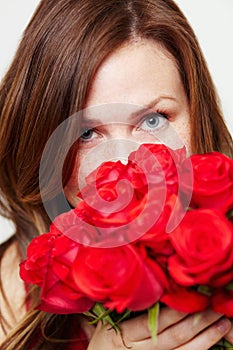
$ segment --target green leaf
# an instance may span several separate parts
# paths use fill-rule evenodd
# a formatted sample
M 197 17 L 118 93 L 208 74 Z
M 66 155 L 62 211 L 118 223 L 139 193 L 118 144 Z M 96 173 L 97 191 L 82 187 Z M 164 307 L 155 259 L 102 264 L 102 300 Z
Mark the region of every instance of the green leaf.
M 148 309 L 148 325 L 151 332 L 152 338 L 152 340 L 155 346 L 157 343 L 157 338 L 158 324 L 159 308 L 160 306 L 158 301 L 155 305 Z
M 232 216 L 233 218 L 233 209 L 232 209 L 227 213 L 227 217 L 229 220 Z

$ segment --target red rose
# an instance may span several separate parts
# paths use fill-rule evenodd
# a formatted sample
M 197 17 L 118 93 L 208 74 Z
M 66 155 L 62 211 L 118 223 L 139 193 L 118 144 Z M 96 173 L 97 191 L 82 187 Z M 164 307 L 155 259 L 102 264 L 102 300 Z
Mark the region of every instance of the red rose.
M 162 144 L 143 144 L 135 151 L 130 154 L 129 160 L 135 163 L 145 174 L 148 182 L 150 183 L 164 186 L 175 193 L 177 193 L 178 189 L 179 181 L 179 170 L 182 163 L 186 158 L 186 152 L 184 148 L 177 150 L 173 150 L 166 146 Z
M 135 244 L 140 245 L 147 247 L 151 257 L 157 261 L 165 261 L 162 256 L 168 256 L 172 254 L 174 250 L 172 246 L 168 232 L 168 223 L 171 218 L 172 213 L 174 216 L 174 220 L 171 222 L 174 228 L 179 222 L 182 218 L 184 214 L 183 210 L 176 195 L 171 193 L 167 194 L 167 198 L 162 208 L 160 196 L 158 196 L 158 190 L 154 189 L 154 192 L 152 189 L 151 201 L 148 202 L 144 211 L 140 218 L 132 223 L 128 232 L 128 241 L 135 241 L 135 236 L 140 238 L 136 240 Z M 139 235 L 138 233 L 143 232 L 143 229 L 145 233 Z
M 195 290 L 189 287 L 184 287 L 177 284 L 174 281 L 170 280 L 170 284 L 168 289 L 165 292 L 161 299 L 161 301 L 171 308 L 172 308 L 180 312 L 189 313 L 199 312 L 207 309 L 210 304 L 210 300 L 209 296 L 202 294 Z
M 81 248 L 81 246 L 74 241 L 63 235 L 59 235 L 54 242 L 54 245 L 51 254 L 50 263 L 47 267 L 47 270 L 43 287 L 42 286 L 40 309 L 51 312 L 62 313 L 70 313 L 83 312 L 89 310 L 94 305 L 94 301 L 87 298 L 77 286 L 74 281 L 71 269 L 73 262 L 78 255 Z M 55 229 L 53 226 L 51 230 Z
M 229 283 L 233 278 L 233 226 L 231 222 L 227 220 L 221 212 L 205 209 L 199 209 L 188 212 L 178 227 L 169 235 L 176 253 L 168 259 L 168 264 L 169 272 L 174 280 L 179 284 L 185 286 L 192 286 L 206 284 L 215 287 L 220 287 Z
M 102 165 L 92 174 L 88 178 L 87 184 L 79 195 L 83 200 L 75 209 L 77 215 L 90 224 L 94 225 L 99 228 L 102 227 L 117 227 L 128 223 L 143 209 L 144 203 L 143 198 L 147 195 L 148 187 L 146 183 L 144 174 L 135 167 L 130 164 L 125 165 L 118 162 L 117 163 L 107 162 Z M 97 182 L 91 182 L 95 180 Z
M 130 161 L 126 166 L 118 162 L 112 167 L 108 161 L 102 165 L 95 173 L 90 175 L 87 186 L 82 191 L 82 200 L 74 210 L 78 217 L 84 222 L 96 228 L 97 232 L 97 236 L 94 242 L 102 240 L 104 246 L 117 246 L 129 242 L 129 231 L 132 231 L 130 226 L 138 219 L 143 226 L 143 231 L 134 230 L 134 235 L 133 240 L 144 234 L 146 229 L 150 228 L 149 223 L 143 219 L 143 213 L 148 201 L 151 202 L 151 190 L 146 181 L 144 173 L 134 164 Z M 157 193 L 154 188 L 154 195 L 157 195 L 157 201 L 159 204 L 159 214 L 161 213 L 165 199 L 166 193 L 166 188 L 156 187 Z M 152 218 L 154 223 L 157 219 L 158 204 L 155 212 L 153 213 Z M 96 178 L 96 183 L 91 182 Z M 89 229 L 86 226 L 85 230 Z
M 145 205 L 147 196 L 147 189 L 145 189 L 145 194 L 144 198 L 138 198 L 137 193 L 133 193 L 129 188 L 129 185 L 121 183 L 118 187 L 118 193 L 119 197 L 114 200 L 110 201 L 108 200 L 110 192 L 113 192 L 110 185 L 108 191 L 105 186 L 105 190 L 106 198 L 102 191 L 102 197 L 106 199 L 100 199 L 96 196 L 91 196 L 78 204 L 78 206 L 74 209 L 77 215 L 88 223 L 94 225 L 99 228 L 104 227 L 118 227 L 127 224 L 137 216 L 143 209 Z
M 163 197 L 164 193 L 163 189 L 152 188 L 149 193 L 140 201 L 135 198 L 127 208 L 127 210 L 124 210 L 104 216 L 100 206 L 99 211 L 92 209 L 83 201 L 78 204 L 77 208 L 67 213 L 61 214 L 54 220 L 54 224 L 60 232 L 75 241 L 85 245 L 99 247 L 113 247 L 126 244 L 141 238 L 148 241 L 150 235 L 154 235 L 154 241 L 158 242 L 159 233 L 163 233 L 162 245 L 156 244 L 157 248 L 160 252 L 165 240 L 170 245 L 169 239 L 165 231 L 167 223 L 177 199 L 175 195 L 170 195 L 165 202 Z M 98 227 L 96 223 L 103 225 L 104 222 L 106 227 Z M 142 238 L 148 232 L 148 238 Z M 109 206 L 111 209 L 111 202 Z
M 138 151 L 131 153 L 129 162 L 126 166 L 120 162 L 107 162 L 103 164 L 95 171 L 87 177 L 87 185 L 79 195 L 83 200 L 75 209 L 75 213 L 84 221 L 89 224 L 94 226 L 98 229 L 96 241 L 102 237 L 103 241 L 107 239 L 109 243 L 104 246 L 110 246 L 109 236 L 116 237 L 116 230 L 119 234 L 119 228 L 122 228 L 120 236 L 119 242 L 112 240 L 114 246 L 128 242 L 139 238 L 154 226 L 162 212 L 170 189 L 174 192 L 174 188 L 178 189 L 177 179 L 178 179 L 176 163 L 180 164 L 184 160 L 185 154 L 184 150 L 173 151 L 162 145 L 153 145 L 140 146 Z M 163 182 L 168 180 L 168 190 L 166 183 Z M 169 219 L 166 215 L 166 224 Z M 173 222 L 171 226 L 175 224 L 173 216 Z M 148 152 L 150 157 L 147 160 Z
M 29 283 L 35 284 L 41 287 L 40 303 L 37 307 L 44 311 L 58 313 L 68 313 L 83 312 L 88 310 L 93 306 L 94 302 L 89 299 L 79 290 L 74 282 L 70 269 L 73 262 L 80 248 L 78 244 L 60 233 L 53 224 L 51 227 L 51 232 L 42 235 L 34 239 L 28 247 L 27 258 L 20 266 L 20 275 L 23 280 Z
M 217 152 L 212 152 L 212 153 L 193 155 L 190 158 L 193 169 L 193 177 L 194 181 L 193 186 L 193 193 L 191 203 L 192 208 L 207 208 L 220 209 L 224 212 L 226 212 L 233 208 L 233 160 L 222 154 Z M 190 175 L 190 168 L 187 169 L 186 165 L 188 161 L 185 162 L 183 169 L 183 179 Z M 186 184 L 184 187 L 186 191 L 192 191 Z
M 77 291 L 72 289 L 67 283 L 62 283 L 60 279 L 55 275 L 52 268 L 48 268 L 43 287 L 41 291 L 40 302 L 36 308 L 43 311 L 52 313 L 61 314 L 80 313 L 85 312 L 91 309 L 94 304 L 94 302 L 85 296 L 81 293 Z
M 20 264 L 20 277 L 26 282 L 30 283 L 35 284 L 41 287 L 44 281 L 44 277 L 46 273 L 49 262 L 51 251 L 53 247 L 55 238 L 56 239 L 57 234 L 56 232 L 53 234 L 47 233 L 33 239 L 28 247 L 27 252 L 28 259 Z
M 158 265 L 148 259 L 145 251 L 141 250 L 139 251 L 134 247 L 129 244 L 115 248 L 98 248 L 84 247 L 79 253 L 72 267 L 73 277 L 79 289 L 89 298 L 103 303 L 108 308 L 115 309 L 119 312 L 125 311 L 127 308 L 131 310 L 142 310 L 154 304 L 161 297 L 166 280 L 164 274 Z
M 126 165 L 120 162 L 122 161 L 112 162 L 109 161 L 104 163 L 86 177 L 86 182 L 88 186 L 84 187 L 78 195 L 82 198 L 87 194 L 88 196 L 88 191 L 91 190 L 91 194 L 93 194 L 93 187 L 97 190 L 99 195 L 101 196 L 103 190 L 103 193 L 106 184 L 108 190 L 109 186 L 110 184 L 113 191 L 111 195 L 108 200 L 112 200 L 117 198 L 117 184 L 122 180 L 126 180 L 130 181 L 131 185 L 134 189 L 140 189 L 147 185 L 146 177 L 142 170 L 136 166 L 131 164 L 131 161 Z M 107 195 L 104 195 L 105 200 Z
M 214 291 L 211 299 L 212 303 L 212 306 L 213 310 L 217 312 L 225 315 L 230 318 L 233 318 L 233 290 L 229 290 L 221 288 Z
M 67 237 L 76 242 L 85 245 L 95 245 L 99 240 L 99 232 L 98 228 L 83 221 L 82 216 L 77 214 L 75 210 L 69 210 L 71 211 L 61 214 L 54 219 L 52 227 L 54 227 Z
M 91 236 L 89 231 L 95 230 L 95 238 L 89 245 L 96 245 L 95 242 L 103 242 L 102 246 L 109 247 L 112 241 L 112 246 L 116 246 L 137 240 L 137 239 L 150 240 L 150 236 L 154 236 L 154 241 L 158 240 L 159 233 L 163 233 L 165 239 L 169 244 L 169 238 L 165 234 L 169 232 L 168 228 L 174 228 L 180 221 L 184 215 L 177 197 L 175 194 L 165 193 L 163 188 L 159 187 L 149 188 L 144 197 L 139 199 L 135 195 L 132 199 L 129 205 L 121 211 L 114 211 L 114 205 L 110 202 L 108 206 L 110 213 L 104 213 L 100 205 L 99 210 L 95 210 L 84 201 L 80 203 L 74 211 L 76 215 L 86 221 L 81 222 L 78 228 L 76 235 L 80 232 L 80 238 L 83 230 L 84 236 Z M 89 225 L 94 225 L 89 227 Z

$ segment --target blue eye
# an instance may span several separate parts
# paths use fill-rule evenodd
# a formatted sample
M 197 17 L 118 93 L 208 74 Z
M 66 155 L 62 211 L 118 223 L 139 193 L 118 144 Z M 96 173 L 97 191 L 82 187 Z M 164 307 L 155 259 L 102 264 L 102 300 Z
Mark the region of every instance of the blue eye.
M 148 116 L 145 120 L 146 123 L 148 127 L 155 128 L 158 126 L 160 121 L 159 120 L 158 116 L 156 115 L 150 115 L 152 116 Z
M 92 139 L 94 133 L 93 129 L 85 129 L 83 130 L 82 131 L 82 135 L 81 133 L 80 139 L 82 139 L 82 141 L 86 141 Z
M 141 125 L 140 128 L 147 131 L 152 131 L 159 128 L 163 126 L 167 123 L 167 119 L 166 116 L 159 113 L 150 113 L 152 114 L 148 114 L 144 119 L 144 120 Z
M 93 129 L 84 129 L 82 132 L 81 136 L 79 137 L 83 140 L 89 140 L 93 137 L 93 133 L 94 133 Z

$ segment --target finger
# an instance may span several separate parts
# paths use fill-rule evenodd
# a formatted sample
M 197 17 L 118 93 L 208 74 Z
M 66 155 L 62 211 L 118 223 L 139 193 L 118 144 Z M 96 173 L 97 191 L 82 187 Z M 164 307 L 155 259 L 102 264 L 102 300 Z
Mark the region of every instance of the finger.
M 127 348 L 134 350 L 156 350 L 156 349 L 160 350 L 160 347 L 157 348 L 152 339 L 153 338 L 149 338 L 139 341 L 127 343 L 127 341 L 125 341 L 125 347 L 121 349 L 127 350 Z
M 233 344 L 233 321 L 231 321 L 231 328 L 229 332 L 225 335 L 225 339 L 231 344 Z
M 199 349 L 206 350 L 210 349 L 210 347 L 216 344 L 221 338 L 225 336 L 225 334 L 229 331 L 231 327 L 231 323 L 228 319 L 224 318 L 223 318 L 217 322 L 213 325 L 212 325 L 193 339 L 189 342 L 188 343 L 177 348 L 177 350 L 194 350 Z
M 149 330 L 148 323 L 148 313 L 141 315 L 126 321 L 122 322 L 120 326 L 122 331 L 123 336 L 126 341 L 132 343 L 146 339 L 151 338 L 151 331 Z
M 166 329 L 158 335 L 158 342 L 160 345 L 159 350 L 164 350 L 173 349 L 178 346 L 179 346 L 188 342 L 200 332 L 207 327 L 215 322 L 223 316 L 210 310 L 206 310 L 206 311 L 196 314 L 191 315 L 183 319 L 179 322 Z
M 137 350 L 145 349 L 150 350 L 165 350 L 172 349 L 176 348 L 176 350 L 198 350 L 196 349 L 206 350 L 210 349 L 210 347 L 214 345 L 226 335 L 229 331 L 231 327 L 231 323 L 227 318 L 222 318 L 216 322 L 212 325 L 207 328 L 201 333 L 189 341 L 185 344 L 178 347 L 174 342 L 171 346 L 172 347 L 168 347 L 168 339 L 163 341 L 160 336 L 158 336 L 157 345 L 154 344 L 151 338 L 146 339 L 138 342 L 132 342 L 125 345 L 132 347 L 132 349 Z
M 100 321 L 96 328 L 94 335 L 89 343 L 88 350 L 96 350 L 97 348 L 103 350 L 116 349 L 121 350 L 119 349 L 125 350 L 129 349 L 138 350 L 155 350 L 155 345 L 152 339 L 150 334 L 148 338 L 144 339 L 139 339 L 134 341 L 129 339 L 129 334 L 130 326 L 128 330 L 124 324 L 124 333 L 122 334 L 116 331 L 107 324 L 103 325 Z M 131 322 L 131 326 L 135 326 Z M 138 324 L 138 322 L 135 323 Z M 121 329 L 122 331 L 122 326 Z
M 121 327 L 123 334 L 125 334 L 127 338 L 130 342 L 136 342 L 140 340 L 150 338 L 151 336 L 151 332 L 148 326 L 148 314 L 146 313 L 130 320 L 122 322 Z M 187 314 L 176 311 L 167 307 L 161 309 L 159 314 L 158 329 L 158 333 L 162 332 L 166 328 L 173 324 L 178 322 L 183 319 L 187 316 Z
M 180 321 L 185 318 L 188 314 L 186 313 L 179 312 L 173 309 L 167 307 L 163 307 L 165 308 L 162 308 L 159 315 L 158 330 L 158 334 L 165 330 L 167 328 L 174 324 L 178 323 Z

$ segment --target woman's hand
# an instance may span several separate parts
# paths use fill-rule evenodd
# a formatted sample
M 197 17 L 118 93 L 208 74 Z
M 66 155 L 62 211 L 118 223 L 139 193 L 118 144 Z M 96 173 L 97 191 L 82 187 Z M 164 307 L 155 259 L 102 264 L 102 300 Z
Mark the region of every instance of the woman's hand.
M 120 336 L 108 325 L 102 326 L 100 322 L 94 332 L 90 339 L 88 350 L 126 350 L 126 346 L 134 350 L 206 350 L 218 342 L 223 337 L 227 334 L 232 337 L 231 325 L 230 321 L 221 315 L 209 310 L 193 315 L 189 315 L 181 313 L 166 307 L 160 311 L 157 342 L 156 347 L 153 343 L 148 325 L 148 316 L 145 314 L 121 323 L 121 328 L 125 345 L 125 347 Z M 90 328 L 88 332 L 90 336 Z

